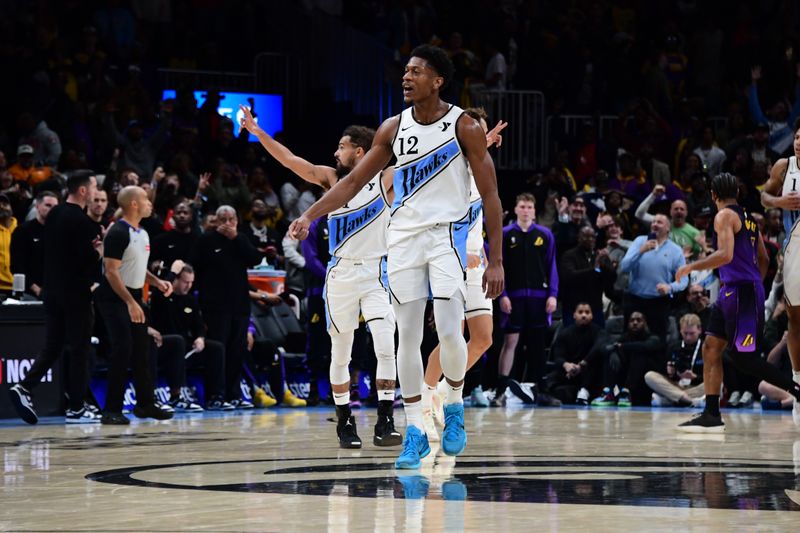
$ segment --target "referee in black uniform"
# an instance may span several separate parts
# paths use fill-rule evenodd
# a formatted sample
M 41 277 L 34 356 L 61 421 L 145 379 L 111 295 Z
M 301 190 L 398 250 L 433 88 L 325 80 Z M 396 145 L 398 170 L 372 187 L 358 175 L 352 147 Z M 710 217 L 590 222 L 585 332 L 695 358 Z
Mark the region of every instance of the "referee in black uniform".
M 106 424 L 129 425 L 129 419 L 122 414 L 123 400 L 129 363 L 133 366 L 137 400 L 133 415 L 142 418 L 153 418 L 161 420 L 172 418 L 172 414 L 157 407 L 154 402 L 154 388 L 148 361 L 150 353 L 146 319 L 143 309 L 142 292 L 145 281 L 168 296 L 172 291 L 172 284 L 158 278 L 147 270 L 150 246 L 148 233 L 140 226 L 140 221 L 152 214 L 152 204 L 142 188 L 128 185 L 119 192 L 117 201 L 124 215 L 107 232 L 104 241 L 104 262 L 105 276 L 96 292 L 97 303 L 106 325 L 111 345 L 111 357 L 108 375 L 108 389 L 101 423 Z
M 10 398 L 21 419 L 30 424 L 36 424 L 38 420 L 30 393 L 59 358 L 66 344 L 71 347 L 68 385 L 69 403 L 66 415 L 66 423 L 97 423 L 100 417 L 83 403 L 88 387 L 88 357 L 93 319 L 91 284 L 92 277 L 102 254 L 102 243 L 92 222 L 85 213 L 86 203 L 91 201 L 96 190 L 96 179 L 92 171 L 82 170 L 74 173 L 67 181 L 68 196 L 66 202 L 55 207 L 49 212 L 44 229 L 44 303 L 46 334 L 44 347 L 24 379 L 10 389 Z

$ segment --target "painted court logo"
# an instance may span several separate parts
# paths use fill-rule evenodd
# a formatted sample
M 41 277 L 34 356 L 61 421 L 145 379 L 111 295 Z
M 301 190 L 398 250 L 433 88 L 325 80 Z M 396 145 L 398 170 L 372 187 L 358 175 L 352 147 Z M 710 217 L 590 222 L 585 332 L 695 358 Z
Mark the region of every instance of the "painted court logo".
M 726 509 L 757 509 L 767 511 L 799 511 L 800 507 L 795 501 L 800 483 L 796 478 L 793 461 L 763 463 L 732 460 L 687 458 L 583 457 L 533 455 L 519 456 L 460 456 L 457 462 L 433 452 L 417 471 L 396 471 L 391 456 L 377 455 L 342 458 L 306 457 L 199 462 L 129 467 L 92 473 L 85 477 L 92 481 L 126 486 L 241 493 L 263 493 L 324 496 L 340 494 L 363 498 L 385 498 L 388 493 L 394 498 L 414 499 L 431 498 L 489 502 L 544 503 Z M 207 473 L 214 482 L 205 486 L 197 484 Z M 705 487 L 714 487 L 713 498 L 706 493 Z M 170 473 L 162 477 L 158 471 Z

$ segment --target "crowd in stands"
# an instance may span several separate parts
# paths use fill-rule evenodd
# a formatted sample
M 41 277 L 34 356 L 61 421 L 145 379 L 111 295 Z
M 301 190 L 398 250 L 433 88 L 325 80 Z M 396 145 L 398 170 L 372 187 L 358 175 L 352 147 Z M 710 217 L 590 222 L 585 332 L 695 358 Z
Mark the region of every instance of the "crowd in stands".
M 721 3 L 618 1 L 577 3 L 467 2 L 487 16 L 449 2 L 344 2 L 343 19 L 396 49 L 400 58 L 419 42 L 438 42 L 449 52 L 457 72 L 452 95 L 466 105 L 472 89 L 544 89 L 551 114 L 604 112 L 618 115 L 613 131 L 600 133 L 597 122 L 585 121 L 576 133 L 553 130 L 550 164 L 522 180 L 499 172 L 508 223 L 519 223 L 517 210 L 530 204 L 532 221 L 553 244 L 552 269 L 543 279 L 558 304 L 550 324 L 521 329 L 520 342 L 510 352 L 519 362 L 500 372 L 497 365 L 504 339 L 499 335 L 473 387 L 507 387 L 499 378 L 536 384 L 530 396 L 537 402 L 605 405 L 696 404 L 701 400 L 703 326 L 720 287 L 714 272 L 696 272 L 682 285 L 673 279 L 678 265 L 710 253 L 715 210 L 708 191 L 711 177 L 725 171 L 740 179 L 741 203 L 755 215 L 772 260 L 764 286 L 770 302 L 761 355 L 786 370 L 786 314 L 781 296 L 783 230 L 780 209 L 763 210 L 758 194 L 777 158 L 793 155 L 794 121 L 800 114 L 800 65 L 790 40 L 775 38 L 774 25 L 798 23 L 792 2 L 742 3 L 730 11 Z M 199 408 L 184 392 L 186 370 L 176 360 L 191 349 L 208 354 L 203 360 L 213 408 L 247 407 L 238 391 L 244 363 L 270 370 L 270 388 L 255 389 L 257 404 L 303 404 L 283 384 L 281 353 L 307 351 L 265 329 L 258 316 L 314 294 L 326 269 L 318 242 L 299 243 L 286 234 L 287 226 L 323 192 L 284 172 L 217 110 L 219 96 L 211 90 L 201 108 L 189 87 L 178 88 L 176 98 L 162 102 L 153 75 L 153 66 L 224 67 L 221 56 L 250 46 L 251 57 L 265 41 L 247 30 L 238 45 L 223 45 L 213 14 L 224 2 L 161 1 L 124 2 L 43 2 L 4 13 L 0 41 L 0 69 L 17 73 L 18 82 L 0 86 L 0 293 L 11 294 L 13 273 L 26 274 L 25 292 L 34 299 L 43 296 L 41 234 L 49 209 L 65 198 L 65 178 L 80 169 L 94 168 L 99 189 L 87 211 L 102 235 L 117 216 L 117 192 L 129 184 L 145 188 L 154 203 L 154 214 L 141 222 L 151 237 L 150 269 L 173 278 L 178 306 L 192 310 L 192 320 L 152 298 L 151 335 L 174 399 L 185 409 Z M 763 406 L 790 406 L 791 401 L 766 385 L 752 382 L 726 365 L 725 383 L 729 405 L 747 405 L 764 394 Z M 206 326 L 220 307 L 236 315 L 236 341 L 247 347 L 242 352 L 204 339 Z M 286 271 L 284 294 L 246 288 L 247 297 L 237 300 L 247 267 Z M 324 343 L 306 364 L 313 370 L 310 403 L 321 402 L 315 382 L 327 373 Z M 300 305 L 302 329 L 324 337 L 324 311 Z M 787 16 L 760 21 L 767 4 L 781 6 Z M 511 308 L 499 300 L 494 313 L 498 323 Z M 213 37 L 192 55 L 205 30 Z M 705 122 L 711 115 L 725 115 L 725 121 Z M 235 249 L 236 238 L 252 246 Z M 370 351 L 367 334 L 360 349 Z M 168 38 L 159 29 L 175 27 Z

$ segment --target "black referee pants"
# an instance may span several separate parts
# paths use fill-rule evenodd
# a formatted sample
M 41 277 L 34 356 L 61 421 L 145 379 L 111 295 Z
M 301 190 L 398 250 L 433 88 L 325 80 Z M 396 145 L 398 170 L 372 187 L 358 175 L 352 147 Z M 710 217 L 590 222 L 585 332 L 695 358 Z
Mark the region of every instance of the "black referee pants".
M 205 395 L 208 400 L 222 396 L 225 372 L 225 348 L 220 342 L 209 339 L 205 339 L 205 346 L 202 352 L 195 353 L 186 360 L 187 347 L 191 348 L 191 342 L 180 335 L 169 334 L 162 335 L 163 345 L 157 349 L 158 359 L 163 370 L 165 380 L 172 392 L 186 385 L 186 367 L 197 367 L 203 365 L 205 372 Z
M 124 393 L 130 365 L 133 370 L 137 405 L 144 407 L 154 404 L 154 386 L 150 371 L 150 340 L 147 330 L 147 323 L 139 324 L 132 323 L 126 304 L 119 298 L 98 299 L 97 305 L 104 319 L 111 347 L 108 375 L 108 389 L 104 408 L 105 412 L 121 413 L 124 402 Z M 133 294 L 138 304 L 144 308 L 139 294 Z
M 88 386 L 88 360 L 93 319 L 93 310 L 91 300 L 91 292 L 67 295 L 47 295 L 44 303 L 46 332 L 44 349 L 38 356 L 21 384 L 27 391 L 32 391 L 54 365 L 62 353 L 66 345 L 70 346 L 69 369 L 69 380 L 66 386 L 69 397 L 69 408 L 73 410 L 82 409 Z
M 215 310 L 203 309 L 203 315 L 208 329 L 206 338 L 220 342 L 225 348 L 225 400 L 230 401 L 242 399 L 242 395 L 240 386 L 244 356 L 247 346 L 247 331 L 249 324 L 249 316 Z

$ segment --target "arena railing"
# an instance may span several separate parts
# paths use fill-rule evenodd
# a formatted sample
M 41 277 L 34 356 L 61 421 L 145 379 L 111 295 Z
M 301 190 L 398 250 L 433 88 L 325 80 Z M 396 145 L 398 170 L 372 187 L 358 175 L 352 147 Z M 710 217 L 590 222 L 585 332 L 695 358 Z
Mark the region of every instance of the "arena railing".
M 502 170 L 531 170 L 543 167 L 546 163 L 548 146 L 544 94 L 538 91 L 509 90 L 503 91 L 489 90 L 475 92 L 474 104 L 485 108 L 490 118 L 490 129 L 500 119 L 507 121 L 509 125 L 503 133 L 504 137 L 501 149 L 492 151 L 496 167 Z

